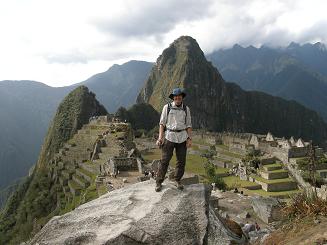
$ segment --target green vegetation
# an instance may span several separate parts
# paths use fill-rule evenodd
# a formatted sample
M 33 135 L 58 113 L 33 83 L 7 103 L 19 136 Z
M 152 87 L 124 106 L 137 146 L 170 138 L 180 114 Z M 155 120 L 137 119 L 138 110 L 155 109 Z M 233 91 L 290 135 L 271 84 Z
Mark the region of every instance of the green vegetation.
M 0 221 L 0 244 L 17 244 L 29 238 L 35 232 L 39 229 L 53 216 L 71 210 L 80 204 L 80 197 L 73 197 L 64 199 L 61 187 L 56 184 L 49 175 L 49 162 L 57 151 L 81 128 L 83 124 L 87 123 L 90 117 L 96 115 L 102 115 L 107 113 L 104 107 L 95 99 L 95 95 L 84 86 L 80 86 L 66 96 L 59 106 L 49 129 L 36 166 L 33 175 L 24 182 L 11 196 L 1 214 Z M 64 206 L 64 210 L 60 209 Z
M 116 115 L 116 116 L 120 117 L 123 121 L 125 120 L 131 124 L 134 130 L 141 130 L 138 132 L 142 132 L 142 130 L 147 131 L 151 130 L 152 129 L 156 126 L 158 125 L 160 115 L 159 114 L 150 104 L 140 103 L 142 104 L 135 104 L 129 108 L 128 109 L 128 110 L 123 107 L 121 107 L 117 110 Z
M 229 147 L 225 145 L 221 144 L 216 146 L 226 151 L 229 151 Z
M 254 195 L 254 194 L 266 197 L 279 197 L 290 198 L 295 195 L 300 193 L 302 191 L 298 190 L 285 191 L 273 192 L 268 192 L 262 189 L 257 189 L 259 190 L 245 190 L 245 194 L 249 194 Z
M 223 179 L 226 184 L 228 190 L 234 189 L 237 188 L 245 188 L 249 186 L 257 186 L 258 184 L 253 182 L 242 180 L 240 180 L 240 178 L 236 176 L 229 176 L 227 177 L 223 177 Z
M 98 192 L 98 196 L 100 196 L 106 194 L 108 191 L 106 186 L 104 185 L 100 185 L 99 188 Z
M 274 163 L 272 164 L 268 164 L 263 166 L 267 168 L 267 169 L 275 167 L 279 167 L 282 168 L 282 164 L 278 163 Z
M 85 190 L 86 191 L 81 194 L 82 200 L 82 201 L 80 202 L 85 203 L 94 199 L 98 197 L 98 193 L 94 182 Z
M 88 123 L 89 117 L 97 115 L 103 115 L 108 114 L 106 110 L 95 98 L 95 94 L 89 92 L 88 88 L 84 86 L 80 86 L 68 94 L 60 104 L 49 128 L 42 151 L 40 154 L 37 167 L 40 167 L 47 163 L 53 156 L 63 145 L 66 142 L 84 125 L 82 124 Z
M 197 137 L 193 139 L 192 138 L 193 144 L 203 145 L 206 146 L 210 146 L 212 145 L 205 140 L 205 135 L 204 138 L 201 138 Z
M 276 179 L 268 180 L 261 177 L 252 175 L 251 177 L 252 177 L 257 180 L 261 182 L 267 183 L 268 184 L 277 183 L 290 182 L 294 182 L 294 180 L 290 178 Z
M 216 187 L 222 190 L 224 190 L 228 187 L 227 186 L 222 177 L 220 177 L 220 175 L 216 173 L 216 166 L 208 160 L 207 161 L 204 165 L 205 173 L 206 173 L 206 177 L 210 183 L 214 183 Z
M 313 184 L 318 187 L 320 187 L 323 183 L 324 185 L 324 180 L 321 178 L 319 174 L 315 173 L 315 183 L 313 183 L 314 181 L 312 178 L 311 174 L 310 176 L 309 165 L 309 158 L 307 157 L 303 158 L 301 158 L 296 160 L 299 169 L 302 170 L 302 176 L 304 180 L 312 184 L 313 186 Z M 327 168 L 327 158 L 324 156 L 322 156 L 317 159 L 315 163 L 316 164 L 316 168 Z
M 227 151 L 223 151 L 221 154 L 229 156 L 235 158 L 239 158 L 240 160 L 243 156 L 239 154 L 233 152 Z
M 96 175 L 82 168 L 77 169 L 84 174 L 88 176 L 93 180 L 91 181 L 94 181 L 96 177 Z
M 185 170 L 187 172 L 200 175 L 201 176 L 205 176 L 205 173 L 204 164 L 206 160 L 202 157 L 196 154 L 187 154 L 187 156 Z M 150 162 L 153 160 L 157 159 L 161 159 L 161 150 L 159 149 L 152 149 L 145 152 L 142 152 L 142 156 L 145 160 Z M 221 174 L 228 173 L 229 169 L 220 167 L 216 167 L 215 170 L 216 170 L 216 174 Z M 175 154 L 174 154 L 170 163 L 172 167 L 175 167 L 176 159 L 176 158 Z
M 157 148 L 158 149 L 153 149 L 143 152 L 142 151 L 142 156 L 146 161 L 151 162 L 153 160 L 157 159 L 161 159 L 161 150 Z M 175 162 L 175 156 L 174 154 L 173 159 Z
M 287 172 L 288 174 L 288 171 L 283 169 L 280 169 L 276 170 L 270 170 L 269 173 L 283 173 Z

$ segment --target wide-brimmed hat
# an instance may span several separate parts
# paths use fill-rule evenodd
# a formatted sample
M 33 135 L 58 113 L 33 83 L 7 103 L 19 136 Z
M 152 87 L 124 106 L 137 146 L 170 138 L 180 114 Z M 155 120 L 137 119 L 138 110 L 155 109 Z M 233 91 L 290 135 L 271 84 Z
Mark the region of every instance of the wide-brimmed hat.
M 182 95 L 183 97 L 183 99 L 186 95 L 184 91 L 180 88 L 174 88 L 172 92 L 169 96 L 170 99 L 174 99 L 172 98 L 177 95 Z

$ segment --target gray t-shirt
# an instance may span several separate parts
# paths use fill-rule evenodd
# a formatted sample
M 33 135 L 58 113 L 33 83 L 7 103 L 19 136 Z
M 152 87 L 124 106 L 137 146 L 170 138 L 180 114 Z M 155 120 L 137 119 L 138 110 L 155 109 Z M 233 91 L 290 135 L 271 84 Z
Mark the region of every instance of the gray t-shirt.
M 192 127 L 191 120 L 191 115 L 190 110 L 188 106 L 186 106 L 187 114 L 187 116 L 183 108 L 183 104 L 179 107 L 176 106 L 174 102 L 172 102 L 172 105 L 167 119 L 167 114 L 168 104 L 166 104 L 163 108 L 160 119 L 159 125 L 161 124 L 165 126 L 166 126 L 165 138 L 170 141 L 173 142 L 177 143 L 181 143 L 187 140 L 188 135 L 186 130 L 183 130 L 187 128 Z M 167 129 L 177 130 L 182 130 L 184 131 L 178 132 L 174 132 Z M 186 115 L 186 119 L 185 121 L 185 117 Z

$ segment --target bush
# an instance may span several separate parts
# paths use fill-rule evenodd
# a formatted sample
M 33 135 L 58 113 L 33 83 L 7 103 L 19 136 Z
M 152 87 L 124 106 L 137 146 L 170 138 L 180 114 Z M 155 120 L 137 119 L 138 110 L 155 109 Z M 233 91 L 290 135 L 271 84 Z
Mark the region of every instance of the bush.
M 213 164 L 209 161 L 207 161 L 204 166 L 205 171 L 206 175 L 209 179 L 211 178 L 215 178 L 213 177 L 217 174 L 215 172 L 215 168 L 214 164 Z
M 327 216 L 327 201 L 317 197 L 318 196 L 314 193 L 301 193 L 297 195 L 296 195 L 291 198 L 291 202 L 287 206 L 283 208 L 283 212 L 285 213 L 287 217 L 292 218 L 302 218 L 306 216 L 319 215 Z
M 215 186 L 220 189 L 224 190 L 228 187 L 227 186 L 223 179 L 217 174 L 216 173 L 216 168 L 214 164 L 209 161 L 207 161 L 204 166 L 205 171 L 207 178 L 208 179 L 210 183 L 215 183 Z
M 226 190 L 227 188 L 227 186 L 223 179 L 223 178 L 218 175 L 215 175 L 211 180 L 212 183 L 215 183 L 215 187 L 219 188 L 217 189 Z
M 202 157 L 209 159 L 212 159 L 214 155 L 216 155 L 217 154 L 215 150 L 213 150 L 209 149 L 211 150 L 206 150 L 205 152 L 201 154 L 201 158 Z
M 135 130 L 134 133 L 135 138 L 141 138 L 144 133 L 145 135 L 145 130 L 143 129 L 137 129 L 139 130 Z

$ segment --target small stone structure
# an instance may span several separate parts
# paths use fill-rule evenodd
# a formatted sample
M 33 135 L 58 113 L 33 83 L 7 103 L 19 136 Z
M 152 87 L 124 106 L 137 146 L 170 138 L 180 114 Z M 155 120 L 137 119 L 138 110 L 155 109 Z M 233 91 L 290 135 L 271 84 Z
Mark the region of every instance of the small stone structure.
M 316 188 L 317 196 L 322 199 L 325 200 L 327 200 L 327 185 L 323 185 L 319 188 Z
M 122 171 L 138 170 L 138 168 L 137 159 L 134 157 L 113 157 L 115 158 L 110 158 L 108 163 L 109 165 L 110 172 L 115 172 L 115 170 Z
M 275 198 L 255 197 L 254 196 L 251 202 L 254 211 L 258 216 L 258 217 L 266 223 L 270 223 L 274 221 L 277 221 L 281 219 L 281 211 L 280 213 L 281 206 L 280 202 Z

